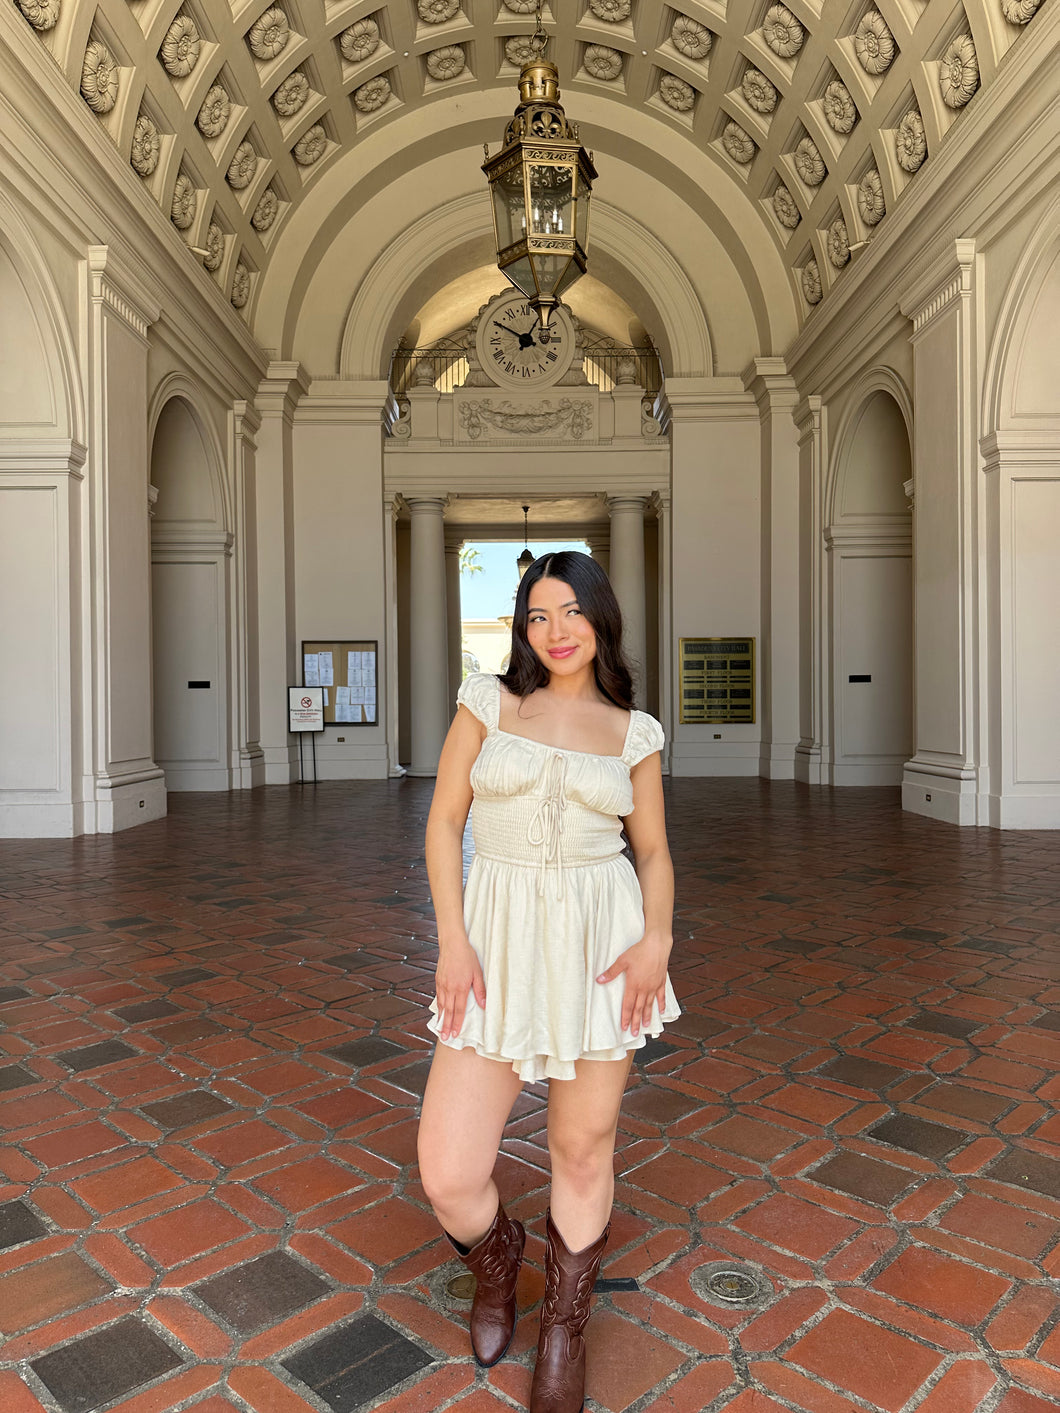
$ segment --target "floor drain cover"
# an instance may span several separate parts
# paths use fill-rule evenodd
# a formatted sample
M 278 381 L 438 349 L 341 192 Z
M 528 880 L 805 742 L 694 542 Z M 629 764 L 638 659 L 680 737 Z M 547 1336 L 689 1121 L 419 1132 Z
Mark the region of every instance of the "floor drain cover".
M 468 1301 L 473 1299 L 476 1287 L 475 1277 L 469 1273 L 463 1273 L 452 1278 L 446 1284 L 446 1291 L 453 1299 Z
M 758 1282 L 751 1276 L 739 1270 L 724 1270 L 713 1273 L 707 1283 L 711 1293 L 721 1299 L 734 1304 L 743 1304 L 757 1299 L 761 1292 Z
M 702 1267 L 693 1274 L 691 1284 L 700 1296 L 711 1303 L 728 1308 L 739 1308 L 756 1306 L 771 1298 L 774 1294 L 773 1288 L 766 1278 L 745 1264 L 738 1262 L 715 1262 Z

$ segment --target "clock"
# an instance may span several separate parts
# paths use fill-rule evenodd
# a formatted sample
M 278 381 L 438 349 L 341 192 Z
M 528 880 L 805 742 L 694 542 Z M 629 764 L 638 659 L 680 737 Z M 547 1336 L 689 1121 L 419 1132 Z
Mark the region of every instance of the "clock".
M 537 388 L 551 386 L 569 370 L 575 351 L 575 332 L 571 317 L 561 305 L 554 309 L 545 339 L 536 313 L 522 292 L 512 291 L 498 296 L 487 305 L 479 319 L 476 334 L 476 350 L 480 366 L 489 378 L 499 385 L 508 388 Z

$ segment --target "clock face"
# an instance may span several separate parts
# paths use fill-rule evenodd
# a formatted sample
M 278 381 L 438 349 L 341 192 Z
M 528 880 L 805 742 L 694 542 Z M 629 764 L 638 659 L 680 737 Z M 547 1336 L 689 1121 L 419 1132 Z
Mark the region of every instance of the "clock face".
M 574 331 L 569 317 L 561 307 L 552 313 L 547 340 L 543 339 L 538 317 L 524 296 L 516 291 L 505 295 L 488 306 L 479 321 L 476 342 L 480 365 L 496 383 L 509 387 L 532 387 L 547 386 L 559 379 L 569 369 L 574 353 Z

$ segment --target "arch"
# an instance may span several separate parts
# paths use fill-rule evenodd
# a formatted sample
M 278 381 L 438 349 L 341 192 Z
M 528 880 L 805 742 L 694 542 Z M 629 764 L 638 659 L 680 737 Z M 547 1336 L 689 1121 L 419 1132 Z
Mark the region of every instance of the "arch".
M 1033 411 L 1020 411 L 1018 404 L 1021 383 L 1026 384 L 1027 359 L 1034 334 L 1040 329 L 1053 341 L 1053 351 L 1040 360 L 1045 371 L 1056 366 L 1055 341 L 1060 330 L 1060 319 L 1049 320 L 1043 302 L 1051 300 L 1053 308 L 1060 309 L 1060 199 L 1047 208 L 1006 289 L 986 363 L 980 435 L 1044 421 L 1054 426 L 1060 408 L 1042 408 L 1037 416 Z M 1048 381 L 1055 393 L 1055 377 Z
M 467 248 L 477 264 L 489 261 L 491 248 L 482 241 L 482 199 L 477 194 L 461 197 L 417 220 L 378 260 L 356 293 L 342 336 L 339 373 L 343 378 L 370 378 L 384 375 L 389 352 L 422 301 L 422 291 L 437 269 L 450 269 L 453 252 Z M 687 376 L 711 376 L 714 360 L 709 329 L 694 288 L 672 255 L 639 222 L 612 207 L 596 201 L 593 212 L 593 246 L 624 271 L 641 296 L 638 314 L 646 324 L 654 314 L 660 329 L 661 351 L 667 370 Z M 433 251 L 435 258 L 426 269 L 422 263 L 423 251 Z M 421 277 L 409 285 L 407 270 L 418 270 Z
M 77 350 L 57 287 L 42 253 L 40 243 L 9 199 L 0 193 L 0 256 L 6 261 L 15 297 L 23 306 L 22 333 L 31 340 L 29 348 L 18 349 L 19 330 L 13 327 L 12 301 L 5 301 L 5 342 L 15 346 L 19 359 L 47 379 L 47 418 L 18 421 L 2 419 L 7 434 L 68 438 L 84 447 L 87 439 L 85 408 L 82 397 Z
M 158 520 L 178 519 L 216 527 L 227 535 L 232 529 L 231 498 L 223 470 L 224 460 L 222 448 L 210 419 L 202 404 L 200 391 L 191 379 L 177 371 L 165 377 L 155 391 L 148 408 L 148 446 L 150 450 L 153 484 L 155 475 L 154 462 L 157 434 L 164 417 L 172 418 L 176 410 L 172 405 L 178 402 L 186 420 L 184 435 L 196 438 L 202 449 L 202 464 L 208 473 L 209 515 L 187 514 L 171 516 L 164 504 L 160 505 L 157 515 Z M 184 489 L 198 498 L 195 506 L 185 504 L 184 510 L 205 509 L 200 489 L 190 486 Z
M 270 253 L 270 278 L 262 289 L 253 320 L 255 336 L 281 359 L 297 359 L 312 371 L 334 376 L 348 307 L 343 307 L 332 347 L 307 348 L 304 330 L 318 321 L 333 324 L 348 293 L 351 299 L 373 264 L 408 227 L 408 190 L 413 185 L 423 211 L 472 195 L 478 204 L 474 233 L 488 251 L 492 237 L 484 179 L 478 173 L 483 125 L 507 121 L 510 94 L 494 90 L 463 94 L 459 124 L 439 130 L 418 109 L 396 118 L 383 130 L 372 131 L 316 181 L 284 225 Z M 767 356 L 788 343 L 799 326 L 794 289 L 771 228 L 757 202 L 709 156 L 647 114 L 631 114 L 611 97 L 579 94 L 579 118 L 591 134 L 603 173 L 592 201 L 627 211 L 666 248 L 696 289 L 697 304 L 716 322 L 720 306 L 731 305 L 720 326 L 729 333 L 730 352 L 712 321 L 713 372 L 739 375 L 753 356 Z M 677 373 L 695 374 L 703 365 L 674 366 Z M 403 270 L 402 287 L 422 272 Z M 590 241 L 595 248 L 600 227 L 594 223 Z M 420 256 L 436 259 L 437 247 Z
M 884 365 L 877 365 L 867 371 L 851 388 L 846 407 L 836 431 L 825 487 L 823 525 L 826 529 L 842 519 L 845 484 L 851 464 L 851 453 L 868 406 L 875 395 L 882 393 L 890 397 L 897 406 L 904 422 L 908 447 L 913 445 L 913 401 L 907 385 L 894 370 Z

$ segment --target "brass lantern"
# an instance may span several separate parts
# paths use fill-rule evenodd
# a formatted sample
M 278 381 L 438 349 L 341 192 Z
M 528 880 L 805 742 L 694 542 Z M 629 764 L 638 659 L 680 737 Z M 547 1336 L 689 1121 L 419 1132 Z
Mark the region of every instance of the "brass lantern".
M 539 23 L 535 57 L 523 66 L 519 80 L 520 103 L 506 129 L 501 149 L 491 157 L 486 145 L 483 169 L 490 184 L 499 268 L 537 312 L 542 329 L 542 341 L 547 341 L 550 315 L 566 290 L 585 272 L 590 191 L 596 173 L 591 157 L 580 144 L 577 127 L 568 121 L 560 104 L 558 69 L 541 54 L 545 37 Z

